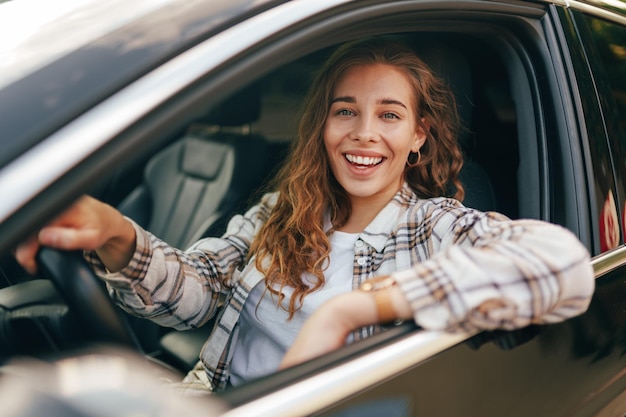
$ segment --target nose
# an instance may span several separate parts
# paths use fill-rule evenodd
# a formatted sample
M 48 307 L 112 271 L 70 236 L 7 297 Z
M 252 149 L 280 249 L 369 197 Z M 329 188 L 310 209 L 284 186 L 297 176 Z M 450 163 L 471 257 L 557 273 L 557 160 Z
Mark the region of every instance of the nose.
M 352 134 L 352 139 L 362 141 L 379 141 L 379 135 L 376 129 L 377 118 L 373 116 L 369 116 L 361 114 L 355 119 L 355 123 L 354 128 Z

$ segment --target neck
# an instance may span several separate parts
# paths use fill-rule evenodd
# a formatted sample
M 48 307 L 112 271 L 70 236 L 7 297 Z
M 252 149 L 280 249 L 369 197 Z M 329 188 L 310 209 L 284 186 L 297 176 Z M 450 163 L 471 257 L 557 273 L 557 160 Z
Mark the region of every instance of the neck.
M 396 192 L 389 195 L 385 194 L 363 197 L 359 197 L 351 196 L 351 214 L 346 223 L 338 230 L 349 233 L 360 233 L 371 223 L 378 214 L 392 199 Z

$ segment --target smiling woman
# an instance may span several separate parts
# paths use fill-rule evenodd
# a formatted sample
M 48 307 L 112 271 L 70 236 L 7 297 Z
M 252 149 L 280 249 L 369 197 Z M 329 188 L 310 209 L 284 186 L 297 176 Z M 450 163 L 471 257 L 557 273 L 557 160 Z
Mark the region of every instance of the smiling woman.
M 586 416 L 623 408 L 626 356 L 622 355 L 626 318 L 626 251 L 622 229 L 601 226 L 624 224 L 625 176 L 619 100 L 626 15 L 590 2 L 567 1 L 446 0 L 178 0 L 126 2 L 119 0 L 58 1 L 12 0 L 0 6 L 29 5 L 19 19 L 0 12 L 1 55 L 0 98 L 0 363 L 7 366 L 19 357 L 76 359 L 102 341 L 136 349 L 135 359 L 177 370 L 169 379 L 199 388 L 235 408 L 228 417 L 322 415 L 330 417 L 369 414 L 446 416 L 471 414 L 483 416 Z M 86 238 L 79 247 L 96 251 L 67 253 L 49 248 L 37 253 L 38 273 L 29 275 L 16 261 L 11 250 L 39 232 L 40 243 L 67 245 L 74 238 Z M 94 379 L 103 383 L 116 370 L 101 360 Z M 96 395 L 84 408 L 96 412 L 104 398 Z M 125 254 L 117 265 L 107 258 L 117 247 Z M 1 375 L 9 366 L 0 367 L 0 391 L 13 385 Z M 55 383 L 41 376 L 38 381 L 54 391 Z
M 202 352 L 197 366 L 185 377 L 184 386 L 216 391 L 276 371 L 281 363 L 283 368 L 381 331 L 380 323 L 413 318 L 421 327 L 449 331 L 523 327 L 535 323 L 558 322 L 586 311 L 595 285 L 587 251 L 572 233 L 561 227 L 534 220 L 513 221 L 500 214 L 478 212 L 443 194 L 451 182 L 463 194 L 457 177 L 462 161 L 454 133 L 459 129 L 452 93 L 409 48 L 395 41 L 376 39 L 342 45 L 328 60 L 313 83 L 294 148 L 275 180 L 276 192 L 267 194 L 244 215 L 233 216 L 223 237 L 202 239 L 185 251 L 171 247 L 110 206 L 86 196 L 17 249 L 16 257 L 26 269 L 35 272 L 35 256 L 40 244 L 62 249 L 82 249 L 94 270 L 105 280 L 118 304 L 130 313 L 175 328 L 198 327 L 217 315 L 217 323 Z M 358 291 L 360 286 L 382 276 L 391 285 L 374 286 L 377 291 Z

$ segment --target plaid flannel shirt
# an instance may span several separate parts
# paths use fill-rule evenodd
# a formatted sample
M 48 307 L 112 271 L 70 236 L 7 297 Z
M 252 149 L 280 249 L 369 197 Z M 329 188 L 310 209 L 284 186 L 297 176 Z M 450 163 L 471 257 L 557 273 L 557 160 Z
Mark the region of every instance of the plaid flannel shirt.
M 515 329 L 535 323 L 558 322 L 586 311 L 594 289 L 594 279 L 588 252 L 573 234 L 562 227 L 535 220 L 511 220 L 495 212 L 484 213 L 465 207 L 456 200 L 444 198 L 420 199 L 406 184 L 360 235 L 354 246 L 353 289 L 372 276 L 392 273 L 412 306 L 416 322 L 424 328 L 457 331 L 480 329 Z M 229 366 L 237 339 L 239 317 L 248 294 L 264 277 L 254 266 L 254 257 L 246 263 L 251 242 L 270 214 L 277 197 L 276 193 L 267 195 L 244 215 L 234 216 L 223 237 L 202 239 L 185 251 L 177 250 L 136 225 L 137 234 L 136 252 L 128 266 L 118 273 L 108 274 L 94 254 L 86 254 L 87 259 L 107 283 L 112 297 L 124 309 L 137 316 L 148 318 L 162 325 L 182 329 L 198 327 L 218 313 L 217 324 L 202 350 L 198 364 L 185 379 L 186 383 L 208 389 L 223 389 L 228 383 Z M 487 300 L 498 300 L 498 306 L 483 313 L 476 308 Z M 376 332 L 376 327 L 367 327 L 354 332 L 357 340 Z

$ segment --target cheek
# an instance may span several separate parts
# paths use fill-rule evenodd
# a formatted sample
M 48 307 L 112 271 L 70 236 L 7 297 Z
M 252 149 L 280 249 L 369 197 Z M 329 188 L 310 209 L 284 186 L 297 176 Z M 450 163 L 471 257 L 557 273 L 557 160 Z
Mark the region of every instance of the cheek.
M 329 145 L 330 147 L 329 140 L 329 136 L 328 125 L 326 124 L 323 129 L 322 134 L 323 145 L 327 153 L 329 152 Z
M 336 127 L 332 122 L 327 122 L 324 126 L 323 133 L 322 131 L 323 137 L 323 142 L 326 149 L 328 153 L 339 143 L 338 136 Z
M 322 136 L 324 149 L 328 163 L 329 163 L 330 167 L 334 169 L 333 152 L 333 145 L 332 136 L 328 130 L 328 125 L 325 126 L 322 132 Z
M 401 142 L 405 142 L 409 137 L 413 138 L 415 130 L 411 128 L 410 124 L 400 123 L 380 123 L 380 130 L 389 136 L 395 138 Z
M 387 143 L 389 147 L 395 155 L 401 157 L 408 156 L 412 150 L 415 144 L 415 134 L 408 129 L 404 128 L 398 128 L 393 130 L 389 130 L 386 132 L 386 136 L 388 139 Z

